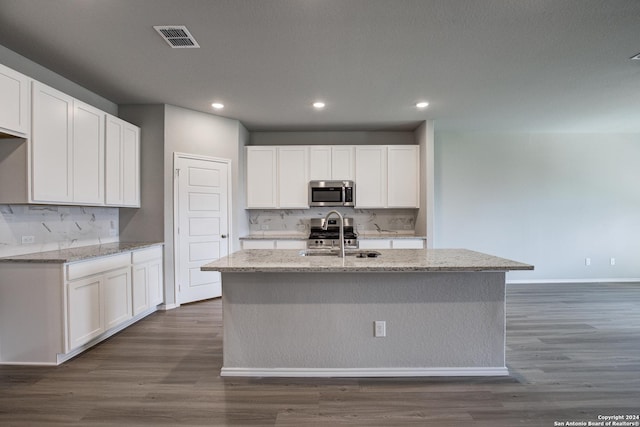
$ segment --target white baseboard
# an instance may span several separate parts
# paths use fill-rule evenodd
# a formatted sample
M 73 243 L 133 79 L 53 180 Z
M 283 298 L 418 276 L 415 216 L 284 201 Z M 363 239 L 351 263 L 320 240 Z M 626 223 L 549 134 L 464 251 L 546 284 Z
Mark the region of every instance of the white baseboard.
M 334 369 L 330 368 L 227 368 L 223 367 L 220 372 L 220 376 L 227 377 L 358 377 L 362 378 L 369 377 L 419 377 L 454 376 L 466 377 L 471 376 L 508 376 L 510 371 L 505 367 L 432 368 L 338 368 Z
M 625 283 L 640 282 L 640 278 L 591 278 L 589 279 L 584 278 L 580 279 L 548 279 L 526 280 L 506 280 L 506 284 L 536 284 L 559 283 Z
M 170 304 L 162 304 L 158 306 L 158 310 L 160 310 L 165 311 L 174 309 L 180 307 L 180 304 L 174 303 Z

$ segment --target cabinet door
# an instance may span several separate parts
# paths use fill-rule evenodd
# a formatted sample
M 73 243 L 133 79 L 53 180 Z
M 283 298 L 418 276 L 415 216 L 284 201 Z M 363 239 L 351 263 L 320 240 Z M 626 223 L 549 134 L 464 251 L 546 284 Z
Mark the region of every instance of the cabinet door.
M 105 274 L 103 287 L 104 303 L 104 318 L 105 330 L 108 330 L 132 318 L 132 304 L 131 271 L 131 267 L 125 267 Z
M 355 176 L 355 146 L 332 146 L 331 163 L 331 177 L 335 180 L 354 180 Z
M 57 202 L 68 203 L 72 202 L 72 173 L 73 161 L 71 152 L 73 113 L 73 98 L 63 93 L 33 81 L 32 100 L 33 104 L 32 129 L 32 202 Z
M 328 180 L 332 179 L 332 146 L 309 146 L 309 180 Z
M 406 145 L 402 146 L 388 146 L 388 195 L 387 206 L 390 208 L 419 208 L 420 204 L 419 193 L 419 180 L 420 176 L 419 163 L 419 147 L 416 145 Z
M 123 197 L 123 205 L 130 207 L 140 207 L 140 132 L 139 128 L 129 123 L 125 123 L 123 129 L 122 167 Z
M 382 208 L 386 207 L 387 186 L 387 146 L 356 146 L 356 192 L 356 208 Z
M 247 183 L 247 208 L 277 208 L 277 151 L 276 147 L 246 147 Z
M 0 131 L 19 136 L 28 136 L 29 132 L 30 119 L 30 98 L 29 94 L 30 88 L 30 79 L 23 75 L 7 67 L 0 65 L 0 100 Z
M 67 284 L 68 335 L 67 350 L 68 351 L 88 342 L 99 335 L 104 331 L 102 293 L 102 275 L 73 281 Z
M 74 203 L 96 205 L 104 205 L 104 140 L 105 136 L 104 127 L 105 113 L 97 109 L 76 100 L 74 104 L 72 151 L 73 188 L 72 197 Z
M 107 205 L 119 206 L 124 204 L 123 187 L 123 182 L 122 178 L 123 172 L 123 140 L 124 121 L 107 114 L 105 129 L 105 201 Z
M 149 306 L 152 307 L 162 303 L 164 299 L 163 294 L 164 287 L 163 282 L 163 262 L 161 258 L 148 263 L 147 270 L 148 293 L 149 297 Z
M 143 264 L 134 264 L 133 269 L 133 314 L 134 316 L 144 311 L 149 308 L 149 301 L 147 269 L 147 263 Z
M 308 208 L 308 171 L 307 167 L 308 161 L 308 147 L 304 146 L 278 147 L 278 198 L 279 200 L 278 207 L 283 208 Z
M 106 204 L 112 206 L 140 207 L 140 133 L 139 128 L 116 117 L 108 115 L 106 121 L 106 150 L 105 192 Z

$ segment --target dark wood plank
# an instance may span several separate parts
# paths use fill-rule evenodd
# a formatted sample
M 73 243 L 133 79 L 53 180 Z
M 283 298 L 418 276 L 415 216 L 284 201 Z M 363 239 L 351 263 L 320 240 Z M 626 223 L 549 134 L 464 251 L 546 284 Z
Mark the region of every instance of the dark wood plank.
M 507 289 L 507 360 L 512 375 L 508 377 L 468 378 L 301 379 L 219 378 L 222 361 L 222 320 L 220 299 L 182 306 L 176 310 L 156 313 L 60 367 L 0 366 L 0 426 L 156 426 L 169 425 L 192 426 L 308 426 L 341 425 L 364 426 L 553 426 L 554 421 L 596 421 L 599 414 L 640 414 L 640 283 L 509 285 Z

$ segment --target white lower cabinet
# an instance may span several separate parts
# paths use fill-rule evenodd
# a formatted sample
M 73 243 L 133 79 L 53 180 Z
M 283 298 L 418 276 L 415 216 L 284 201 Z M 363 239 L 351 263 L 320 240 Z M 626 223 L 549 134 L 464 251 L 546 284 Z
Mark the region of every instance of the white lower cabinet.
M 68 326 L 67 337 L 68 335 L 66 350 L 69 351 L 90 341 L 104 332 L 102 286 L 103 288 L 103 278 L 101 275 L 93 277 L 76 280 L 67 284 L 67 318 Z
M 132 318 L 132 291 L 131 268 L 126 267 L 105 274 L 103 286 L 104 312 L 104 316 L 105 330 L 113 328 Z
M 0 263 L 0 364 L 33 364 L 56 365 L 65 361 L 155 311 L 157 306 L 163 300 L 163 248 L 159 245 L 148 248 L 127 251 L 112 255 L 61 264 L 42 262 L 18 262 Z
M 162 248 L 151 248 L 133 252 L 133 314 L 134 316 L 142 312 L 163 302 L 163 255 Z
M 66 271 L 67 288 L 66 293 L 67 333 L 66 348 L 67 352 L 89 342 L 106 331 L 116 327 L 133 317 L 131 307 L 131 256 L 129 252 L 121 254 L 68 264 Z
M 404 238 L 402 239 L 359 239 L 359 249 L 424 249 L 424 239 L 420 238 Z
M 284 240 L 280 239 L 276 240 L 258 239 L 252 240 L 248 239 L 242 241 L 242 248 L 245 249 L 307 249 L 307 241 L 298 239 Z

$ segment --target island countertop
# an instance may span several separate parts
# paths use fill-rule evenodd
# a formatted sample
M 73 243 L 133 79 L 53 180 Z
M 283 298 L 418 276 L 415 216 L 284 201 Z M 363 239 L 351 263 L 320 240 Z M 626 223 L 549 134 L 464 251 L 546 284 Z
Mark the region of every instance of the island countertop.
M 409 249 L 379 250 L 380 256 L 376 258 L 359 258 L 355 256 L 347 256 L 343 259 L 337 256 L 301 256 L 301 250 L 266 250 L 255 249 L 238 251 L 201 267 L 202 271 L 237 272 L 447 272 L 533 270 L 532 265 L 465 249 Z

